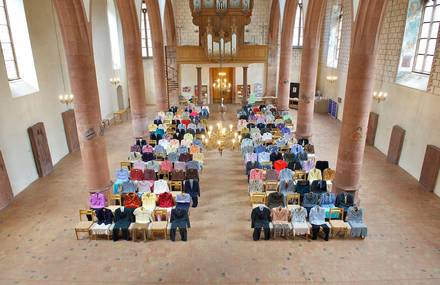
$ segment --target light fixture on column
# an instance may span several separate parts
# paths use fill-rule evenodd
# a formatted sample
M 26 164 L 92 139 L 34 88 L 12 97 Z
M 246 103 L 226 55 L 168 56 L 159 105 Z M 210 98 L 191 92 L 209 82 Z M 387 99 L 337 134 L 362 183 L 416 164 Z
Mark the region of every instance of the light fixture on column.
M 331 83 L 333 83 L 337 81 L 338 77 L 333 75 L 328 75 L 327 77 L 326 75 L 326 80 L 330 82 Z
M 118 86 L 120 82 L 120 78 L 116 76 L 114 77 L 113 77 L 109 79 L 110 83 L 116 87 Z
M 70 104 L 72 104 L 74 99 L 74 95 L 72 94 L 65 94 L 63 95 L 59 95 L 59 99 L 60 103 L 65 104 L 67 109 L 68 109 Z
M 374 91 L 376 92 L 373 92 L 373 99 L 379 103 L 386 100 L 388 95 L 387 92 L 380 91 L 378 92 Z

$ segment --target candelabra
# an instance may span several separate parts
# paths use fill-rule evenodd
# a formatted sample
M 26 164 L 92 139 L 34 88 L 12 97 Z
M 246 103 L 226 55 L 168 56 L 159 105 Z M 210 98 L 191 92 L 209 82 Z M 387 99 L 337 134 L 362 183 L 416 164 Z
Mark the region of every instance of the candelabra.
M 373 99 L 379 103 L 386 100 L 387 96 L 388 96 L 387 92 L 381 92 L 383 91 L 375 92 L 377 91 L 373 92 Z
M 69 106 L 72 102 L 73 104 L 74 96 L 73 94 L 65 94 L 63 95 L 59 95 L 59 99 L 60 103 L 64 104 L 66 105 L 66 109 L 68 109 Z
M 118 86 L 120 82 L 120 78 L 118 77 L 113 77 L 109 79 L 110 83 L 114 85 L 116 87 Z
M 221 157 L 224 149 L 229 149 L 234 150 L 239 143 L 241 139 L 241 137 L 235 129 L 231 123 L 228 128 L 223 126 L 222 122 L 218 121 L 215 128 L 211 125 L 208 126 L 207 134 L 201 136 L 203 142 L 207 150 L 217 149 Z

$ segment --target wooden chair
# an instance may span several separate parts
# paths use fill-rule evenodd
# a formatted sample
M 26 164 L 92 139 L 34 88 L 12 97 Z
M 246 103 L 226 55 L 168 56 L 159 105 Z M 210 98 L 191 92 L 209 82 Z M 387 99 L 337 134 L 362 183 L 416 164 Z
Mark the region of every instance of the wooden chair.
M 122 199 L 121 194 L 110 194 L 108 199 L 110 203 L 113 203 L 110 205 L 117 205 L 122 206 Z M 119 204 L 115 203 L 118 202 L 119 202 Z
M 92 210 L 79 210 L 79 213 L 80 221 L 75 227 L 75 232 L 77 240 L 79 240 L 78 233 L 87 233 L 89 238 L 90 238 L 90 227 L 94 224 L 95 216 L 95 212 Z M 92 221 L 84 220 L 85 221 L 82 220 L 83 216 L 88 217 L 86 216 L 90 216 L 92 217 Z
M 120 162 L 120 168 L 126 168 L 130 171 L 132 166 L 131 162 L 127 161 L 124 161 Z
M 266 193 L 268 191 L 277 191 L 278 187 L 278 182 L 276 181 L 265 181 L 264 184 Z
M 127 117 L 128 120 L 128 109 L 123 109 L 121 110 L 120 110 L 116 112 L 114 112 L 114 119 L 115 123 L 119 123 L 124 121 L 124 117 Z
M 280 148 L 280 152 L 284 154 L 284 153 L 288 152 L 289 149 L 288 146 L 281 146 Z
M 154 140 L 150 139 L 149 141 L 148 139 L 148 144 L 154 147 L 155 145 L 156 147 L 156 140 Z
M 147 241 L 147 233 L 149 225 L 149 223 L 145 224 L 139 223 L 134 223 L 133 227 L 132 228 L 132 239 L 135 243 L 137 240 L 137 238 L 140 232 L 142 234 L 144 241 Z
M 182 192 L 183 190 L 182 181 L 170 181 L 170 187 L 171 191 L 178 191 Z
M 265 193 L 261 193 L 255 192 L 257 193 L 252 193 L 250 196 L 250 201 L 253 209 L 256 205 L 262 204 L 265 204 L 266 202 L 266 197 Z
M 159 172 L 157 173 L 160 178 L 161 176 L 163 180 L 169 180 L 170 178 L 170 173 L 167 171 L 159 170 Z
M 300 194 L 298 193 L 287 193 L 286 196 L 286 207 L 290 210 L 294 209 L 292 208 L 300 207 Z
M 331 208 L 330 211 L 329 219 L 329 223 L 331 226 L 331 233 L 330 233 L 332 237 L 340 236 L 342 235 L 346 239 L 349 235 L 351 227 L 348 223 L 344 221 L 344 210 L 341 208 Z M 338 218 L 336 219 L 333 217 L 337 216 Z
M 294 172 L 294 180 L 306 180 L 307 173 L 306 172 L 301 170 L 298 170 Z
M 156 234 L 162 235 L 166 240 L 167 236 L 167 225 L 168 227 L 167 217 L 168 213 L 166 209 L 155 209 L 153 212 L 153 218 L 156 220 L 151 223 L 149 227 L 150 231 L 150 235 L 152 239 L 156 239 Z M 160 222 L 157 218 L 158 216 L 161 217 L 161 218 Z

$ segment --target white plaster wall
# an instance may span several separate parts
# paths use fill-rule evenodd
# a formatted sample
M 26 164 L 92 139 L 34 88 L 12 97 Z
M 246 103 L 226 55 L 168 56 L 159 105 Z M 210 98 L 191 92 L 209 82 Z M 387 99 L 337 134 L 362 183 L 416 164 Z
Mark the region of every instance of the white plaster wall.
M 107 12 L 107 0 L 92 0 L 91 5 L 92 37 L 95 63 L 99 94 L 101 111 L 102 118 L 111 118 L 114 112 L 118 110 L 116 88 L 109 81 L 110 78 L 115 77 L 115 73 L 113 70 L 111 46 L 108 21 Z
M 380 88 L 389 94 L 388 99 L 380 103 L 373 102 L 372 107 L 372 111 L 379 114 L 379 120 L 375 142 L 376 147 L 385 154 L 387 153 L 392 129 L 394 125 L 398 125 L 406 130 L 405 138 L 399 164 L 405 170 L 417 179 L 420 177 L 421 170 L 425 153 L 426 147 L 429 143 L 440 147 L 440 128 L 437 126 L 440 121 L 440 96 L 433 95 L 419 90 L 409 88 L 393 83 L 384 83 Z M 436 183 L 435 193 L 440 197 L 440 179 Z M 381 84 L 378 81 L 376 85 Z
M 149 58 L 147 59 L 143 59 L 144 75 L 145 88 L 146 104 L 151 105 L 155 105 L 156 103 L 156 97 L 157 97 L 154 91 L 155 86 L 154 75 L 153 59 Z
M 0 63 L 0 145 L 15 196 L 38 177 L 27 132 L 27 128 L 38 122 L 44 122 L 53 163 L 56 163 L 68 153 L 61 115 L 65 107 L 58 102 L 58 95 L 67 92 L 64 87 L 62 76 L 62 59 L 59 55 L 58 42 L 53 8 L 50 0 L 43 0 L 37 1 L 25 0 L 24 5 L 28 22 L 28 26 L 40 91 L 31 95 L 13 99 L 11 95 L 4 65 Z

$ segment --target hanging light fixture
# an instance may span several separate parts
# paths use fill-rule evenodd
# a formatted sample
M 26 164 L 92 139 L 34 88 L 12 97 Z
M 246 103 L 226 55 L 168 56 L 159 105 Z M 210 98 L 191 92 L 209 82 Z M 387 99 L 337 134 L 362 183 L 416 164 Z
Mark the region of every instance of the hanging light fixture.
M 388 93 L 386 92 L 381 91 L 377 92 L 375 92 L 377 91 L 373 92 L 373 99 L 378 103 L 379 103 L 386 100 L 388 96 Z

